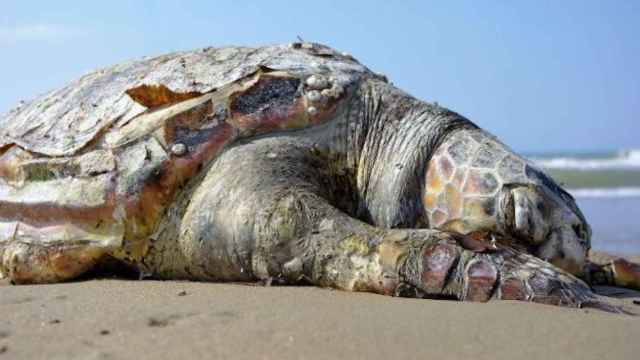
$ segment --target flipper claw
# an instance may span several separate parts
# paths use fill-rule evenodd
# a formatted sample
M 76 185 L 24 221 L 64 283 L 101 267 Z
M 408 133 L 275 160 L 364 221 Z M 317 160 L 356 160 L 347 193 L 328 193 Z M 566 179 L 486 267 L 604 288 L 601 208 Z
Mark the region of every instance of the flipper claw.
M 636 316 L 640 315 L 640 314 L 627 310 L 624 306 L 612 304 L 605 299 L 597 298 L 592 300 L 586 301 L 579 304 L 579 308 L 584 309 L 592 308 L 603 311 L 611 313 L 625 315 Z

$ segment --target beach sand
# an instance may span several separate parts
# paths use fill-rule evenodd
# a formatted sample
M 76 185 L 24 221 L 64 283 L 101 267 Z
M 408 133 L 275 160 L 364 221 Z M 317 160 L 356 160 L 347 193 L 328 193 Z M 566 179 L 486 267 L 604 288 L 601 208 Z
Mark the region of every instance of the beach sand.
M 53 285 L 13 286 L 5 282 L 0 285 L 0 359 L 223 359 L 227 358 L 250 359 L 418 359 L 637 359 L 640 352 L 640 318 L 606 313 L 595 310 L 571 309 L 528 303 L 500 301 L 480 303 L 395 298 L 363 293 L 353 293 L 310 287 L 274 287 L 171 281 L 139 281 L 112 279 L 101 279 Z M 631 297 L 619 300 L 633 306 Z

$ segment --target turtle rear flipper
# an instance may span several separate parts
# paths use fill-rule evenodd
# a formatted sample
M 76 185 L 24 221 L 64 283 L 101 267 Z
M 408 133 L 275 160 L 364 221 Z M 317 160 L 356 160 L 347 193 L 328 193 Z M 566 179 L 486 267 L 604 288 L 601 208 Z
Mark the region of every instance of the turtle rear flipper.
M 597 254 L 591 254 L 590 259 L 585 276 L 585 280 L 592 285 L 616 286 L 636 290 L 640 290 L 640 264 L 635 263 L 624 258 L 611 256 L 606 254 L 599 253 Z
M 614 282 L 617 286 L 625 287 L 633 289 L 640 290 L 640 264 L 630 262 L 623 258 L 619 258 L 612 261 L 611 266 Z
M 90 245 L 69 245 L 63 244 L 48 246 L 17 242 L 13 242 L 8 245 L 0 247 L 0 273 L 16 284 L 45 283 L 51 283 L 69 280 L 77 277 L 90 270 L 106 253 L 105 249 Z

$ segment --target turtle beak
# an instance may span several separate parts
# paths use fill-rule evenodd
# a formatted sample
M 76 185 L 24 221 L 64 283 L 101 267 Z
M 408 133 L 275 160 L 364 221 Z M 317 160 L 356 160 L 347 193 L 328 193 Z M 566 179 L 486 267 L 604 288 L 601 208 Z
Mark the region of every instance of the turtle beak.
M 533 254 L 575 275 L 579 276 L 583 274 L 590 243 L 591 230 L 572 199 L 559 196 L 538 186 L 528 186 L 524 185 L 509 189 L 503 204 L 502 216 L 505 227 L 505 232 L 521 240 L 530 246 Z
M 582 276 L 586 265 L 587 255 L 589 247 L 584 245 L 590 241 L 581 236 L 577 235 L 573 227 L 569 226 L 564 226 L 551 232 L 547 241 L 539 246 L 535 252 L 537 256 L 577 276 Z
M 591 246 L 591 231 L 590 227 L 574 203 L 566 205 L 564 202 L 559 202 L 550 214 L 549 222 L 551 225 L 551 229 L 547 237 L 546 241 L 539 245 L 535 255 L 577 276 L 582 276 L 586 265 L 588 252 Z

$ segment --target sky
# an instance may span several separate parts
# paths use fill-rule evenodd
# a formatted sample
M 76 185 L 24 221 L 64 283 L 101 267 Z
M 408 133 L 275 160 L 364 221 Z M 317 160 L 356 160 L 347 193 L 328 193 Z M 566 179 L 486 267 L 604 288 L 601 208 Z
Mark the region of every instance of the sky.
M 307 41 L 319 42 L 350 53 L 374 71 L 385 73 L 394 84 L 418 98 L 438 103 L 460 113 L 496 135 L 516 150 L 535 153 L 565 151 L 588 152 L 640 147 L 640 1 L 394 1 L 161 1 L 54 1 L 2 0 L 0 17 L 0 113 L 4 113 L 18 103 L 58 87 L 94 69 L 143 56 L 208 46 L 273 44 L 295 41 L 298 36 Z

